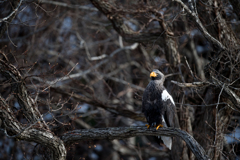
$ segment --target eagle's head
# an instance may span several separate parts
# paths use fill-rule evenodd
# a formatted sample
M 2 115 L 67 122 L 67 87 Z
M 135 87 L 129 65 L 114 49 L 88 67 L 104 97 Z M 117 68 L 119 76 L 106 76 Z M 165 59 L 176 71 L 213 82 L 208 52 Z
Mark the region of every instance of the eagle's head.
M 156 81 L 154 80 L 156 80 L 163 83 L 165 79 L 165 78 L 164 74 L 159 71 L 158 69 L 154 69 L 150 74 L 151 81 L 152 80 Z

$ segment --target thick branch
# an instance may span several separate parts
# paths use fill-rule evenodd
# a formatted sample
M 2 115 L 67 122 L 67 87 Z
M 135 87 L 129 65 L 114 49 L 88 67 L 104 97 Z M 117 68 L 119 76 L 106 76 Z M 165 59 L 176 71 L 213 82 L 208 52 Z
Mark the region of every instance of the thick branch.
M 117 139 L 123 139 L 136 136 L 142 136 L 146 135 L 157 136 L 161 135 L 175 137 L 179 137 L 183 139 L 194 154 L 198 160 L 207 160 L 209 159 L 204 150 L 192 136 L 186 132 L 179 129 L 173 128 L 162 128 L 157 131 L 154 129 L 148 129 L 144 127 L 133 127 L 127 128 L 121 127 L 119 128 L 106 128 L 92 129 L 76 130 L 65 133 L 61 138 L 67 146 L 82 140 L 105 139 L 110 139 L 108 140 Z
M 48 157 L 50 157 L 54 160 L 65 160 L 66 156 L 67 153 L 64 145 L 62 140 L 61 140 L 56 136 L 52 133 L 47 131 L 42 131 L 35 129 L 30 129 L 26 131 L 25 131 L 16 138 L 32 142 L 35 142 L 40 144 L 46 147 L 51 149 L 53 151 L 51 156 Z
M 0 95 L 0 119 L 2 120 L 2 124 L 0 129 L 4 131 L 4 132 L 8 138 L 14 138 L 31 142 L 35 142 L 52 150 L 51 155 L 47 156 L 51 158 L 49 159 L 58 160 L 65 160 L 66 156 L 66 150 L 62 140 L 60 139 L 52 133 L 51 132 L 37 129 L 35 128 L 39 128 L 39 123 L 28 124 L 30 125 L 26 127 L 25 127 L 18 121 L 12 112 L 10 108 L 3 98 Z
M 6 78 L 7 78 L 12 81 L 11 82 L 12 90 L 17 93 L 13 95 L 17 96 L 16 97 L 21 108 L 23 108 L 24 115 L 29 122 L 34 123 L 38 120 L 40 119 L 43 120 L 40 113 L 39 112 L 34 103 L 33 99 L 29 96 L 28 92 L 24 83 L 24 81 L 20 73 L 15 66 L 12 65 L 4 62 L 3 60 L 0 60 L 0 72 L 2 72 Z M 45 127 L 47 128 L 47 126 L 45 123 Z

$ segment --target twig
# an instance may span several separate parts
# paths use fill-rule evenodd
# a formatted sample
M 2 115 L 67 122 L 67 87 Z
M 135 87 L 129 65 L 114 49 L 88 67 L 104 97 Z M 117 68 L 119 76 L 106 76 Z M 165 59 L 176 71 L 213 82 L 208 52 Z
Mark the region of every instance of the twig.
M 90 7 L 77 5 L 73 5 L 61 2 L 53 1 L 44 0 L 40 0 L 40 3 L 44 3 L 51 4 L 64 7 L 71 8 L 79 9 L 91 11 L 99 11 L 97 9 L 92 7 L 93 8 Z
M 226 85 L 223 89 L 224 89 L 224 90 L 229 96 L 228 95 L 229 100 L 231 100 L 234 105 L 230 108 L 234 108 L 234 110 L 240 111 L 240 97 L 234 92 Z M 221 87 L 221 90 L 224 83 L 220 81 L 216 78 L 213 76 L 212 75 L 213 84 L 218 87 Z M 229 106 L 231 106 L 230 104 Z
M 215 119 L 215 135 L 214 144 L 216 147 L 216 142 L 218 131 L 218 115 L 217 117 L 218 111 L 218 106 L 220 101 L 220 97 L 225 86 L 225 83 L 224 83 L 220 92 L 218 96 L 218 101 L 216 106 Z M 216 151 L 215 149 L 215 153 L 216 155 Z
M 99 60 L 106 58 L 107 56 L 108 55 L 104 54 L 100 56 L 91 57 L 88 47 L 84 39 L 83 40 L 78 32 L 76 34 L 78 39 L 81 41 L 80 47 L 81 47 L 83 43 L 88 59 L 92 61 Z
M 69 75 L 78 64 L 77 62 L 76 65 L 73 67 L 72 68 L 68 73 L 68 74 L 60 78 L 53 81 L 48 82 L 50 81 L 46 81 L 46 82 L 49 86 L 42 90 L 43 91 L 44 91 L 51 87 L 52 86 L 66 77 L 70 76 Z M 40 78 L 39 77 L 39 79 L 40 79 Z M 41 81 L 42 81 L 42 80 L 41 79 Z
M 7 35 L 10 41 L 14 47 L 16 47 L 18 46 L 14 44 L 9 35 L 8 26 L 7 27 Z
M 0 23 L 6 21 L 17 12 L 23 1 L 24 0 L 20 0 L 20 2 L 19 2 L 17 7 L 6 17 L 2 19 L 0 19 Z
M 177 75 L 180 75 L 182 73 L 173 73 L 165 75 L 165 78 Z
M 223 102 L 219 103 L 210 104 L 202 105 L 198 105 L 186 104 L 178 103 L 174 103 L 177 104 L 186 106 L 195 107 L 203 107 L 210 106 L 223 105 L 229 105 L 227 103 Z
M 195 78 L 195 77 L 192 70 L 191 69 L 187 60 L 185 56 L 184 56 L 186 63 L 188 67 L 193 78 Z

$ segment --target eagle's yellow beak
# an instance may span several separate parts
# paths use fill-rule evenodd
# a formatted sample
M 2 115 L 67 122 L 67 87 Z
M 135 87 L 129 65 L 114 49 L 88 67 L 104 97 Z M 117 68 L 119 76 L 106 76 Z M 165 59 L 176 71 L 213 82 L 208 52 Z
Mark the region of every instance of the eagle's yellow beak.
M 155 72 L 151 72 L 150 77 L 157 77 L 157 74 Z

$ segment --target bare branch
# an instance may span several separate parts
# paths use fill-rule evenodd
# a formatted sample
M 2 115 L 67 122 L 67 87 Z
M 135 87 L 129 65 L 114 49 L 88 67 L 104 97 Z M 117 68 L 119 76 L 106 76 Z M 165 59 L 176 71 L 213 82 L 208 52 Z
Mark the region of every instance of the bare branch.
M 59 88 L 50 88 L 57 92 L 62 94 L 70 96 L 75 99 L 85 103 L 90 104 L 94 106 L 100 107 L 112 113 L 113 114 L 119 115 L 133 119 L 138 121 L 142 121 L 146 122 L 146 120 L 143 114 L 141 113 L 137 113 L 133 111 L 126 109 L 125 109 L 121 107 L 114 107 L 110 106 L 107 104 L 101 103 L 103 102 L 96 100 L 98 99 L 92 99 L 82 96 L 78 94 L 73 93 L 69 93 Z
M 228 49 L 220 42 L 211 35 L 209 33 L 204 26 L 200 20 L 197 14 L 197 13 L 194 12 L 189 9 L 188 6 L 187 6 L 180 0 L 172 0 L 175 1 L 181 5 L 184 9 L 185 10 L 194 18 L 196 23 L 198 24 L 200 29 L 206 38 L 210 41 L 218 46 L 224 50 Z
M 213 76 L 212 77 L 213 83 L 218 87 L 222 89 L 223 88 L 225 92 L 229 95 L 228 97 L 229 101 L 230 99 L 234 105 L 233 104 L 233 108 L 239 111 L 240 111 L 240 97 L 234 92 L 226 85 Z
M 23 1 L 24 0 L 20 0 L 20 2 L 19 2 L 17 7 L 6 17 L 2 19 L 0 19 L 0 23 L 4 21 L 6 21 L 10 19 L 10 17 L 11 17 L 16 14 L 16 13 L 21 5 Z
M 0 117 L 3 123 L 1 126 L 1 130 L 10 138 L 14 138 L 31 142 L 35 142 L 51 149 L 52 151 L 50 156 L 49 157 L 54 160 L 65 160 L 66 156 L 66 150 L 62 140 L 61 140 L 51 132 L 42 129 L 40 130 L 34 128 L 40 124 L 36 122 L 25 128 L 23 126 L 16 118 L 12 112 L 8 109 L 9 107 L 0 95 Z
M 99 60 L 106 58 L 107 56 L 108 55 L 104 54 L 100 56 L 98 56 L 92 57 L 90 54 L 87 43 L 85 41 L 80 35 L 77 31 L 76 35 L 80 42 L 80 47 L 83 45 L 85 49 L 85 51 L 87 55 L 88 59 L 92 61 Z
M 162 46 L 165 45 L 161 42 L 164 41 L 164 40 L 162 36 L 162 32 L 154 33 L 148 33 L 136 32 L 132 30 L 124 23 L 124 19 L 123 18 L 120 14 L 116 14 L 117 11 L 119 11 L 118 9 L 107 1 L 97 0 L 90 0 L 95 7 L 99 9 L 99 11 L 100 11 L 108 17 L 109 21 L 111 21 L 115 30 L 123 37 L 125 41 L 135 43 L 135 42 L 146 43 L 154 43 L 158 44 Z M 147 12 L 144 10 L 139 10 L 135 12 Z
M 130 127 L 122 128 L 124 127 L 120 127 L 116 128 L 106 128 L 77 130 L 71 131 L 64 134 L 61 138 L 67 146 L 68 146 L 75 143 L 79 141 L 85 140 L 104 139 L 110 139 L 108 140 L 117 139 L 123 139 L 136 136 L 142 136 L 146 135 L 157 136 L 161 135 L 175 137 L 179 137 L 183 139 L 194 154 L 198 160 L 207 160 L 209 159 L 204 150 L 192 136 L 186 132 L 176 128 L 162 128 L 156 131 L 156 129 L 148 129 L 144 127 Z
M 0 60 L 0 72 L 2 72 L 8 79 L 12 81 L 11 86 L 12 86 L 12 90 L 16 92 L 16 94 L 14 94 L 18 100 L 19 105 L 23 108 L 24 115 L 29 122 L 34 123 L 39 120 L 40 118 L 47 129 L 48 127 L 42 117 L 35 105 L 34 102 L 34 100 L 29 96 L 28 92 L 24 83 L 24 81 L 20 73 L 16 68 L 16 67 L 10 64 L 5 63 L 3 60 Z
M 40 4 L 41 3 L 51 4 L 63 7 L 72 8 L 84 10 L 93 11 L 99 11 L 95 8 L 87 7 L 88 6 L 73 5 L 61 2 L 53 1 L 44 0 L 40 0 Z
M 194 88 L 206 86 L 210 84 L 211 83 L 205 82 L 198 82 L 186 83 L 182 83 L 175 81 L 172 80 L 171 82 L 179 86 L 180 87 L 194 87 Z
M 19 0 L 15 0 L 15 2 L 14 0 L 12 4 L 14 8 L 15 7 L 17 8 L 12 11 L 9 11 L 12 13 L 8 13 L 10 14 L 6 17 L 2 19 L 0 19 L 0 22 L 2 22 L 2 24 L 0 24 L 0 37 L 2 37 L 2 36 L 5 32 L 7 28 L 9 23 L 13 20 L 15 16 L 17 11 L 21 5 L 21 4 L 23 0 L 17 1 Z

